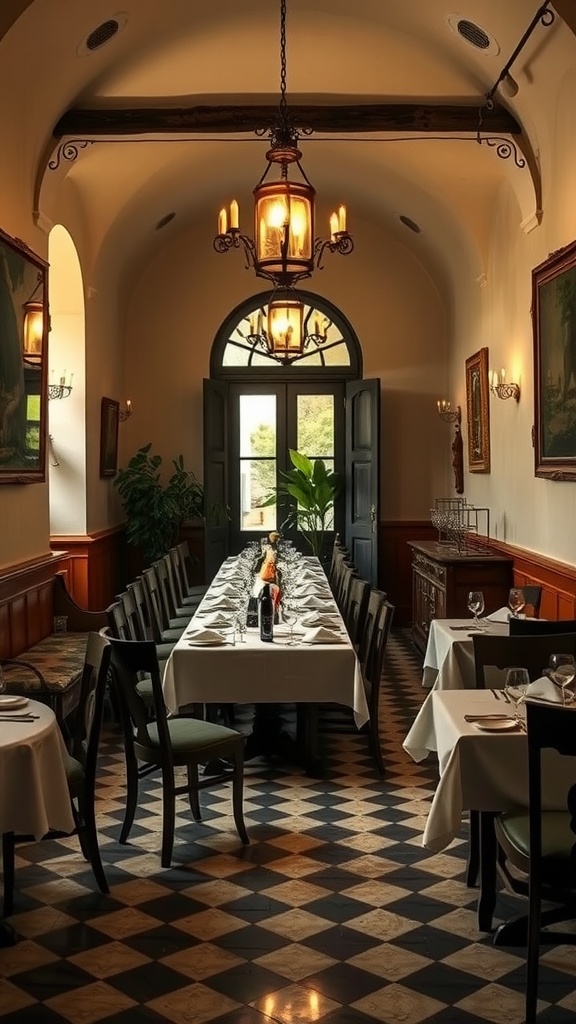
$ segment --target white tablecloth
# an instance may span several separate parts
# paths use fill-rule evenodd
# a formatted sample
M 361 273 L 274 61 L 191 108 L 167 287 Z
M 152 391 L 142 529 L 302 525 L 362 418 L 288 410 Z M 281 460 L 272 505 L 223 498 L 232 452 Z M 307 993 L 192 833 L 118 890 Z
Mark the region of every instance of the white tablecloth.
M 466 687 L 475 688 L 473 638 L 474 633 L 472 620 L 462 619 L 435 619 L 431 621 L 423 667 L 423 685 L 437 689 L 456 689 Z M 509 635 L 508 623 L 484 623 L 484 631 L 490 635 Z
M 416 761 L 422 760 L 431 750 L 438 753 L 440 780 L 435 792 L 423 837 L 423 845 L 433 852 L 439 852 L 449 845 L 460 830 L 464 810 L 497 811 L 527 805 L 527 740 L 524 731 L 492 733 L 481 732 L 473 723 L 464 722 L 464 713 L 513 713 L 513 709 L 501 699 L 497 700 L 489 690 L 433 692 L 429 697 L 430 714 L 417 718 L 403 746 Z M 545 751 L 543 757 L 543 800 L 545 808 L 564 808 L 567 789 L 576 777 L 576 759 L 562 758 L 553 751 Z
M 235 703 L 321 703 L 325 702 L 338 703 L 353 708 L 355 721 L 359 728 L 369 720 L 369 713 L 360 666 L 356 654 L 340 619 L 343 643 L 289 646 L 286 627 L 275 636 L 273 643 L 261 642 L 258 630 L 248 630 L 246 643 L 216 647 L 192 647 L 184 634 L 173 650 L 165 666 L 163 686 L 166 705 L 172 713 L 192 702 Z M 230 580 L 228 564 L 224 563 L 194 617 L 194 625 L 200 624 L 213 591 L 224 579 Z M 326 596 L 324 610 L 339 616 L 336 604 L 331 596 Z M 302 609 L 303 615 L 311 609 Z
M 71 833 L 74 825 L 65 770 L 65 745 L 52 709 L 31 699 L 24 708 L 10 712 L 2 710 L 2 718 L 28 711 L 39 718 L 30 722 L 12 722 L 0 721 L 0 833 L 12 831 L 21 834 L 32 834 L 39 840 L 50 828 Z

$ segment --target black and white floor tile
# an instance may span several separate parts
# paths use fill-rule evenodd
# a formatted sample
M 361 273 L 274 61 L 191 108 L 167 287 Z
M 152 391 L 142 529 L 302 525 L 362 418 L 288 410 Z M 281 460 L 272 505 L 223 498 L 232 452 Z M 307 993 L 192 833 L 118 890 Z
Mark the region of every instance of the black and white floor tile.
M 324 779 L 312 778 L 278 760 L 249 762 L 245 772 L 245 817 L 252 845 L 241 848 L 232 822 L 229 789 L 216 786 L 203 794 L 203 824 L 194 824 L 184 799 L 179 807 L 173 866 L 165 871 L 159 864 L 161 813 L 159 780 L 152 775 L 142 785 L 138 817 L 127 847 L 117 841 L 124 808 L 124 773 L 119 733 L 111 726 L 105 728 L 98 792 L 98 812 L 103 860 L 112 893 L 100 895 L 73 839 L 19 848 L 15 913 L 11 920 L 21 939 L 16 946 L 0 950 L 0 1017 L 8 1024 L 255 1024 L 432 1024 L 520 1024 L 523 1020 L 524 950 L 497 947 L 476 928 L 476 893 L 464 885 L 466 830 L 442 855 L 428 855 L 421 846 L 422 830 L 437 776 L 435 763 L 414 764 L 400 746 L 424 696 L 420 682 L 421 663 L 407 634 L 398 632 L 390 640 L 382 692 L 381 726 L 387 771 L 384 781 L 377 776 L 367 750 L 367 739 L 344 714 L 331 709 L 322 717 L 322 746 L 327 770 Z M 576 961 L 572 947 L 548 947 L 542 956 L 541 1024 L 563 1024 L 576 1019 Z M 511 897 L 502 896 L 497 912 L 503 917 L 518 908 Z

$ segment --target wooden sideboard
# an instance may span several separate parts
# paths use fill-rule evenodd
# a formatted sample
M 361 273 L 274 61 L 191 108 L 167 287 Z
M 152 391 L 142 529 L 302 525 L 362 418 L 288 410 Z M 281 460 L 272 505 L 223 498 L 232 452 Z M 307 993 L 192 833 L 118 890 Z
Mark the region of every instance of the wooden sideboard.
M 467 606 L 467 597 L 470 590 L 481 590 L 484 594 L 486 614 L 507 604 L 509 590 L 513 583 L 513 558 L 491 552 L 461 553 L 445 544 L 422 541 L 409 541 L 412 552 L 412 623 L 414 641 L 420 650 L 425 651 L 430 623 L 433 618 L 465 618 L 470 616 Z

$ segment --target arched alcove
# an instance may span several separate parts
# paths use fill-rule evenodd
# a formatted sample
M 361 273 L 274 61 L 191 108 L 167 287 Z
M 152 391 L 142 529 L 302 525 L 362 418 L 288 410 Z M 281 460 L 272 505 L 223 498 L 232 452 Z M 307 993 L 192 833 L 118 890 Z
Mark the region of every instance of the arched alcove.
M 64 397 L 52 399 L 49 404 L 49 462 L 50 530 L 51 536 L 84 535 L 87 529 L 86 516 L 86 441 L 85 418 L 85 319 L 82 275 L 76 247 L 68 231 L 62 225 L 56 225 L 49 234 L 49 293 L 50 327 L 48 350 L 48 383 L 58 384 L 63 379 L 72 385 L 69 394 L 64 388 Z

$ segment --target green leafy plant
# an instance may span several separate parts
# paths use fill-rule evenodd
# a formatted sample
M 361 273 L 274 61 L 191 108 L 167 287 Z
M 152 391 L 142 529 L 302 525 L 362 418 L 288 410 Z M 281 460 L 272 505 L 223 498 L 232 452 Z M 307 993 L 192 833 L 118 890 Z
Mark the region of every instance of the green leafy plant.
M 177 540 L 181 524 L 203 517 L 204 494 L 202 485 L 192 472 L 185 470 L 182 454 L 172 461 L 174 471 L 166 484 L 161 483 L 162 456 L 151 454 L 152 442 L 138 450 L 125 467 L 118 470 L 113 482 L 120 496 L 126 518 L 126 535 L 129 544 L 139 547 L 149 563 L 163 556 Z
M 305 455 L 293 449 L 289 449 L 289 456 L 294 468 L 281 473 L 282 480 L 275 493 L 269 496 L 263 504 L 270 505 L 277 501 L 277 494 L 289 495 L 296 501 L 296 505 L 283 523 L 281 529 L 297 528 L 302 534 L 314 555 L 321 558 L 326 531 L 331 528 L 334 512 L 335 502 L 340 492 L 342 483 L 340 475 L 327 469 L 325 462 L 321 458 L 313 461 Z

